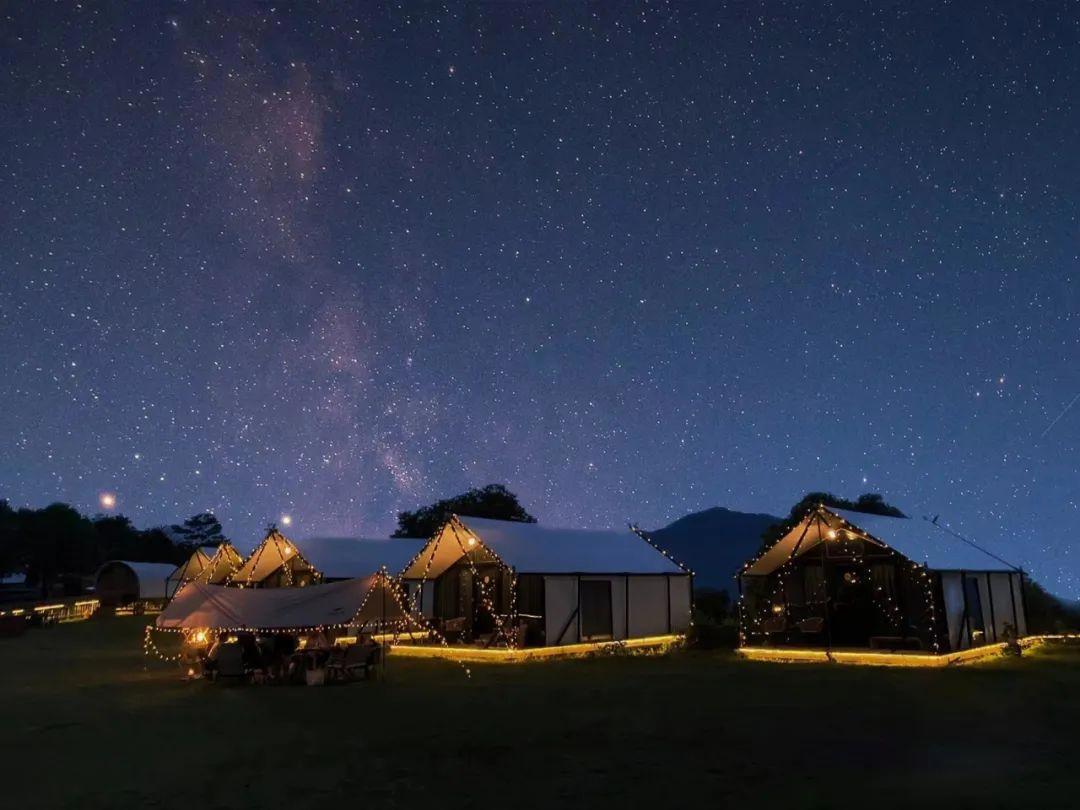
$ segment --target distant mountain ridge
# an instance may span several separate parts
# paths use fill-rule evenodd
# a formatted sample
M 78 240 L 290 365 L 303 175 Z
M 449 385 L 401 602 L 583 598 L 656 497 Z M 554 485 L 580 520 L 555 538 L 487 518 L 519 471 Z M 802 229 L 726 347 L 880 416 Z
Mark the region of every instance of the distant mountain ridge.
M 661 529 L 645 532 L 653 542 L 666 551 L 676 560 L 695 572 L 695 587 L 735 590 L 734 577 L 744 564 L 759 552 L 764 530 L 782 519 L 769 514 L 740 512 L 720 507 L 716 507 L 687 515 Z

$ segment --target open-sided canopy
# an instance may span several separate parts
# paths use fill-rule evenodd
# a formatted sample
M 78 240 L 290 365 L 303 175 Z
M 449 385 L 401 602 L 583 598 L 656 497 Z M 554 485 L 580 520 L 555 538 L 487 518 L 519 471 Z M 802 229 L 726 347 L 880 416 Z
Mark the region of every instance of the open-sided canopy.
M 157 627 L 164 629 L 258 630 L 297 631 L 329 626 L 402 621 L 407 614 L 388 578 L 379 574 L 368 577 L 300 588 L 248 589 L 193 583 L 186 584 L 156 620 Z
M 426 540 L 411 538 L 376 539 L 342 538 L 323 538 L 297 540 L 296 545 L 302 555 L 327 579 L 336 579 L 365 577 L 384 568 L 391 574 L 400 573 L 425 545 Z
M 778 569 L 789 559 L 807 552 L 821 543 L 836 539 L 840 532 L 848 532 L 899 553 L 910 561 L 934 570 L 999 571 L 1014 571 L 1018 569 L 989 552 L 959 537 L 943 527 L 924 519 L 900 518 L 862 513 L 822 506 L 808 515 L 756 560 L 749 564 L 742 573 L 748 575 L 767 575 Z
M 315 569 L 289 539 L 275 529 L 269 532 L 261 544 L 253 551 L 251 555 L 232 576 L 230 581 L 235 584 L 247 585 L 260 583 L 272 574 L 287 565 L 293 570 Z
M 454 516 L 424 548 L 402 576 L 412 579 L 437 577 L 467 554 L 491 554 L 519 573 L 554 574 L 686 574 L 681 567 L 633 531 L 605 531 L 549 528 L 537 524 L 460 516 Z

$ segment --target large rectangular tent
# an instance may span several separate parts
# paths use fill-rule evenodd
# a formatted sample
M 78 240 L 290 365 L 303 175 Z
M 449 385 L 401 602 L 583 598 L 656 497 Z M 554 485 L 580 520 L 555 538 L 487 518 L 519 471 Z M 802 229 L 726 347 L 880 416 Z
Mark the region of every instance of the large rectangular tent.
M 454 515 L 402 572 L 412 607 L 448 635 L 452 634 L 464 642 L 492 646 L 553 646 L 684 634 L 689 627 L 692 597 L 691 574 L 634 531 L 601 531 L 549 528 L 537 524 Z
M 744 567 L 740 577 L 740 637 L 742 647 L 867 648 L 945 653 L 1022 637 L 1027 633 L 1023 572 L 986 548 L 934 521 L 861 513 L 820 505 L 792 527 L 780 539 Z

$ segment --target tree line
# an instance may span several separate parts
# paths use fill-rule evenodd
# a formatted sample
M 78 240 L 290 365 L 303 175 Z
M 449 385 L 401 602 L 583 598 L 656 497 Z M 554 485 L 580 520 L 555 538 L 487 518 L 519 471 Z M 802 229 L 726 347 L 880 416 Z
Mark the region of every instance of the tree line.
M 66 594 L 77 594 L 82 591 L 84 578 L 92 574 L 104 562 L 114 559 L 178 564 L 187 558 L 198 545 L 216 544 L 222 540 L 220 523 L 210 512 L 197 515 L 167 531 L 163 528 L 137 529 L 128 517 L 121 515 L 85 516 L 69 504 L 55 503 L 42 508 L 13 508 L 7 500 L 0 500 L 0 573 L 25 572 L 27 585 L 38 589 L 45 599 L 60 589 Z

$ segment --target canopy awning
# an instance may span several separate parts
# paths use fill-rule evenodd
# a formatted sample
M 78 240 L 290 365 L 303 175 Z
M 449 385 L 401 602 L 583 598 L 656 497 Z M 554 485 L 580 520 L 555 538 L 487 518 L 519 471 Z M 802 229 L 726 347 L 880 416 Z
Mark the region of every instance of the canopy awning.
M 253 589 L 219 586 L 193 582 L 184 586 L 157 619 L 156 626 L 163 629 L 263 630 L 296 631 L 329 626 L 400 621 L 408 617 L 396 591 L 383 574 L 300 588 Z

